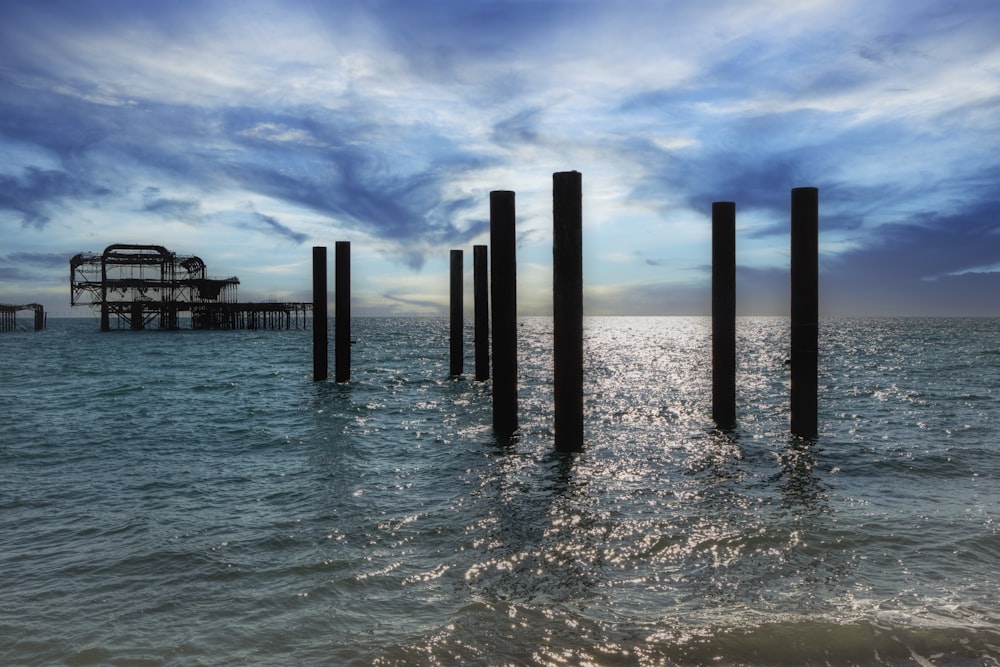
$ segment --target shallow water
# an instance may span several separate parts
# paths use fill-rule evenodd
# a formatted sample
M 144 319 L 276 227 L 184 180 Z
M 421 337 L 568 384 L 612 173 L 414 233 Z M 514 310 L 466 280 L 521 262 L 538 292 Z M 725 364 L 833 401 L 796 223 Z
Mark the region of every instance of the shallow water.
M 511 443 L 498 443 L 491 432 L 490 384 L 471 381 L 471 348 L 462 380 L 448 379 L 448 322 L 434 319 L 359 319 L 354 321 L 353 376 L 350 385 L 311 381 L 311 331 L 98 332 L 95 320 L 52 320 L 47 331 L 0 334 L 0 412 L 7 422 L 0 436 L 0 664 L 593 664 L 606 665 L 739 664 L 1000 664 L 1000 445 L 1000 319 L 846 319 L 821 325 L 820 436 L 808 441 L 788 435 L 787 321 L 775 318 L 739 319 L 738 428 L 720 433 L 710 421 L 710 321 L 706 318 L 595 318 L 586 320 L 586 449 L 575 456 L 552 452 L 551 328 L 547 319 L 523 319 L 519 330 L 520 435 Z

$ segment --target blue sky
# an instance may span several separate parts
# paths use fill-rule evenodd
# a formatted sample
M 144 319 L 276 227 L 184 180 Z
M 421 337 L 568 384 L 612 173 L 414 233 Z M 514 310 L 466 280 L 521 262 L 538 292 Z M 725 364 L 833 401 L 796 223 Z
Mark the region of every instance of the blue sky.
M 416 0 L 266 1 L 0 0 L 0 302 L 41 302 L 55 314 L 69 314 L 68 259 L 116 242 L 157 244 L 205 259 L 212 276 L 240 276 L 240 300 L 311 300 L 311 246 L 351 240 L 355 314 L 445 314 L 448 295 L 448 250 L 463 247 L 471 285 L 471 246 L 488 243 L 488 192 L 517 191 L 519 310 L 542 315 L 551 308 L 551 174 L 565 169 L 583 172 L 585 311 L 590 314 L 701 314 L 709 312 L 711 201 L 737 202 L 739 311 L 784 315 L 788 299 L 788 191 L 800 185 L 820 188 L 821 310 L 825 315 L 1000 315 L 1000 2 L 939 0 L 693 1 Z

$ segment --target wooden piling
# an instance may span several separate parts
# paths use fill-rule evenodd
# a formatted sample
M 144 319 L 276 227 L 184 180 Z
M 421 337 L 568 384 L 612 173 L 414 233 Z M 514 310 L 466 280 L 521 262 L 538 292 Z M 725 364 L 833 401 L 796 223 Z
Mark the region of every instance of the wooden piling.
M 313 381 L 325 381 L 328 376 L 328 315 L 327 292 L 327 248 L 323 246 L 314 246 L 313 252 Z
M 39 331 L 44 330 L 45 326 L 45 315 L 43 306 L 38 305 L 34 312 L 34 330 Z
M 809 187 L 791 189 L 791 401 L 791 433 L 805 437 L 817 436 L 818 429 L 818 251 L 818 189 Z
M 494 431 L 498 438 L 505 439 L 513 436 L 518 427 L 516 285 L 515 193 L 511 191 L 491 191 L 490 197 L 491 274 L 493 373 L 493 419 Z
M 351 373 L 351 335 L 350 282 L 351 278 L 350 259 L 350 242 L 344 241 L 337 241 L 335 246 L 335 382 L 349 382 Z
M 486 245 L 474 245 L 473 250 L 474 296 L 474 338 L 475 380 L 480 381 L 488 380 L 490 375 L 489 366 L 489 311 L 488 288 L 488 258 Z
M 735 202 L 713 202 L 712 207 L 712 413 L 717 426 L 723 429 L 731 428 L 736 422 L 736 391 L 735 387 L 736 353 L 735 320 L 736 316 L 735 293 L 736 254 L 735 241 Z
M 452 249 L 450 253 L 450 375 L 454 377 L 462 375 L 464 368 L 463 358 L 464 354 L 464 311 L 463 278 L 464 260 L 463 251 Z
M 554 373 L 554 417 L 555 449 L 565 452 L 578 451 L 583 448 L 583 346 L 582 259 L 582 177 L 578 171 L 553 173 L 553 293 Z

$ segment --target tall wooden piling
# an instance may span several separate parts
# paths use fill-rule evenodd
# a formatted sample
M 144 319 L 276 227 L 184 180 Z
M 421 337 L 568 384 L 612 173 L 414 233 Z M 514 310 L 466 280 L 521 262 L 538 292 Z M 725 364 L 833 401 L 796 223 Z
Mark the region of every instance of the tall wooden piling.
M 489 379 L 489 311 L 488 288 L 488 258 L 486 245 L 474 245 L 473 250 L 474 297 L 474 338 L 475 380 L 482 381 Z
M 818 189 L 809 187 L 796 188 L 791 191 L 791 398 L 790 405 L 792 434 L 812 438 L 818 431 L 818 263 Z
M 350 380 L 351 368 L 351 336 L 350 281 L 351 277 L 350 260 L 350 242 L 338 241 L 335 246 L 335 382 L 346 382 Z
M 555 446 L 558 451 L 580 451 L 583 446 L 583 353 L 582 250 L 582 177 L 578 171 L 553 173 L 553 299 L 554 365 L 554 418 Z
M 328 376 L 328 315 L 327 292 L 327 248 L 323 246 L 314 246 L 313 251 L 313 375 L 314 381 L 325 381 Z
M 713 418 L 719 428 L 731 428 L 736 423 L 736 391 L 735 387 L 736 355 L 735 320 L 736 316 L 735 293 L 736 278 L 735 217 L 735 202 L 713 202 L 712 207 L 712 409 Z
M 518 428 L 516 288 L 515 192 L 511 191 L 491 191 L 490 196 L 491 283 L 493 331 L 492 336 L 493 360 L 493 422 L 495 435 L 502 439 L 511 437 Z
M 463 251 L 452 249 L 450 253 L 450 376 L 459 376 L 463 373 L 464 341 L 463 337 L 464 323 L 463 273 L 464 265 Z

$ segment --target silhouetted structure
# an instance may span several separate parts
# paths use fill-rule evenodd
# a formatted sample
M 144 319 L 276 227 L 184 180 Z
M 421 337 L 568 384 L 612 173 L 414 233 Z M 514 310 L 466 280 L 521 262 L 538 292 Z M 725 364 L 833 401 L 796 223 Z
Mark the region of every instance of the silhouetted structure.
M 313 292 L 314 314 L 313 332 L 314 366 L 313 377 L 315 381 L 322 381 L 328 378 L 328 329 L 327 278 L 327 247 L 317 246 L 313 248 Z
M 492 314 L 493 380 L 493 419 L 494 431 L 498 438 L 503 439 L 513 436 L 518 427 L 517 358 L 515 193 L 511 191 L 491 191 L 490 196 L 491 277 Z
M 5 331 L 13 331 L 17 329 L 17 323 L 16 316 L 17 312 L 30 310 L 34 312 L 33 328 L 36 332 L 45 329 L 45 315 L 43 306 L 36 303 L 22 305 L 0 304 L 0 332 Z
M 335 382 L 346 382 L 350 380 L 351 370 L 351 331 L 350 284 L 351 278 L 350 251 L 351 247 L 350 242 L 338 241 L 335 246 Z
M 809 187 L 796 188 L 791 191 L 791 391 L 790 410 L 791 433 L 811 438 L 818 433 L 818 379 L 817 375 L 818 359 L 818 189 Z
M 464 260 L 463 250 L 452 249 L 450 253 L 450 376 L 460 376 L 464 371 L 464 342 L 463 338 L 464 320 L 464 312 L 463 278 Z
M 236 295 L 239 278 L 212 279 L 207 277 L 205 264 L 199 257 L 178 255 L 159 245 L 112 244 L 101 253 L 81 253 L 70 259 L 71 305 L 87 305 L 100 308 L 101 331 L 110 331 L 112 319 L 122 328 L 140 330 L 150 328 L 179 329 L 181 313 L 190 313 L 191 329 L 273 329 L 306 326 L 306 312 L 312 309 L 311 303 L 237 303 Z
M 489 365 L 489 310 L 488 287 L 488 249 L 486 245 L 474 245 L 473 250 L 474 294 L 474 334 L 475 378 L 478 382 L 488 380 L 490 376 Z
M 712 207 L 712 401 L 713 418 L 719 428 L 731 428 L 736 423 L 736 392 L 735 385 L 736 357 L 735 320 L 736 316 L 735 293 L 736 277 L 735 202 L 713 202 Z
M 582 215 L 582 177 L 578 171 L 553 173 L 553 262 L 554 414 L 555 447 L 559 451 L 579 451 L 583 446 L 583 340 Z

